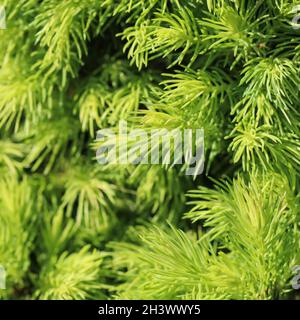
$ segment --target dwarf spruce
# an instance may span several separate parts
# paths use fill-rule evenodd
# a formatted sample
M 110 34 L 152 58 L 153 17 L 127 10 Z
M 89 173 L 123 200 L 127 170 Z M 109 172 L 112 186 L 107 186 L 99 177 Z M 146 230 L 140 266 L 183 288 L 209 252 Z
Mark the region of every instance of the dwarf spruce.
M 300 30 L 298 26 L 297 1 L 277 0 L 252 1 L 235 0 L 0 0 L 1 18 L 0 43 L 0 257 L 1 275 L 0 298 L 7 299 L 276 299 L 297 296 L 300 259 L 299 211 L 300 171 L 300 64 Z M 96 153 L 104 142 L 97 139 L 97 131 L 107 129 L 115 133 L 118 144 L 122 146 L 122 136 L 116 134 L 120 121 L 127 121 L 129 130 L 163 130 L 167 132 L 202 129 L 204 133 L 204 165 L 202 174 L 187 175 L 184 162 L 174 165 L 160 161 L 154 163 L 98 163 Z M 196 141 L 190 152 L 195 152 L 198 146 Z M 171 142 L 170 153 L 174 156 L 175 149 Z M 157 151 L 161 145 L 159 141 L 155 146 Z

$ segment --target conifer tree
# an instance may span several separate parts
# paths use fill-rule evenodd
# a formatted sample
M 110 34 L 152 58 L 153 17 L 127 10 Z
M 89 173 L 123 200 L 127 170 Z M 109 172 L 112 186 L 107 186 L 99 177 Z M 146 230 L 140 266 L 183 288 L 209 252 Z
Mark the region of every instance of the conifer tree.
M 0 289 L 0 299 L 274 299 L 295 298 L 297 293 L 292 287 L 293 267 L 300 265 L 300 196 L 300 117 L 299 104 L 300 72 L 300 30 L 294 20 L 297 1 L 277 0 L 254 1 L 232 0 L 0 0 L 0 4 L 5 10 L 6 28 L 0 31 L 0 265 L 6 269 L 6 290 Z M 97 130 L 108 128 L 117 130 L 120 120 L 127 120 L 131 129 L 179 129 L 203 129 L 205 137 L 205 162 L 203 175 L 185 176 L 184 165 L 167 166 L 159 164 L 114 164 L 100 165 L 96 160 L 96 150 L 104 144 L 97 137 Z

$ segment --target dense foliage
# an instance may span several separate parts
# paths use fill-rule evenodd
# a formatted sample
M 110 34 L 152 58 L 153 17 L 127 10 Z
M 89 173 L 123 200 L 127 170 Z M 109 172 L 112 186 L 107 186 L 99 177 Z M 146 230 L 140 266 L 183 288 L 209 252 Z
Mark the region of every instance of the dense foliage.
M 5 299 L 270 299 L 296 297 L 296 291 L 291 287 L 292 268 L 300 264 L 299 234 L 300 113 L 299 109 L 300 65 L 300 30 L 292 22 L 297 1 L 275 0 L 254 1 L 232 0 L 1 0 L 6 12 L 7 28 L 0 31 L 0 263 L 7 271 L 6 290 L 0 290 L 0 296 Z M 117 128 L 119 120 L 127 120 L 132 128 L 152 129 L 165 128 L 170 129 L 203 128 L 205 136 L 205 170 L 202 175 L 186 176 L 181 166 L 119 164 L 99 165 L 95 158 L 99 142 L 96 138 L 97 129 Z

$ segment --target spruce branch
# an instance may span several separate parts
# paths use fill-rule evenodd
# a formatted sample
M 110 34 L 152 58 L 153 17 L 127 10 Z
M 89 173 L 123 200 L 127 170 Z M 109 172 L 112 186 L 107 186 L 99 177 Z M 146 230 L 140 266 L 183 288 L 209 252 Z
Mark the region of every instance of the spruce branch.
M 215 50 L 223 55 L 223 51 L 228 54 L 226 60 L 230 61 L 229 57 L 233 52 L 234 60 L 231 66 L 231 70 L 242 58 L 247 61 L 253 54 L 259 57 L 260 53 L 256 43 L 262 41 L 266 38 L 264 34 L 260 32 L 263 24 L 267 23 L 268 14 L 257 17 L 257 10 L 260 8 L 262 1 L 258 1 L 255 5 L 250 4 L 246 6 L 243 0 L 241 4 L 236 3 L 236 7 L 226 4 L 217 9 L 214 14 L 210 13 L 207 18 L 204 18 L 198 23 L 204 28 L 202 39 L 206 44 L 206 50 Z
M 114 216 L 114 212 L 111 206 L 115 202 L 117 189 L 114 183 L 106 173 L 97 167 L 90 166 L 84 167 L 75 164 L 67 173 L 65 179 L 65 189 L 60 208 L 65 210 L 67 216 L 70 217 L 75 213 L 76 219 L 76 225 L 79 226 L 82 224 L 93 229 L 98 230 L 108 225 Z
M 0 31 L 0 261 L 7 273 L 7 290 L 0 290 L 1 299 L 234 299 L 280 299 L 296 295 L 291 289 L 292 268 L 300 263 L 299 210 L 300 172 L 299 107 L 298 99 L 300 42 L 295 7 L 298 1 L 276 0 L 189 0 L 0 0 L 0 6 L 5 5 L 7 29 Z M 127 120 L 130 132 L 148 133 L 145 138 L 127 143 L 131 153 L 125 164 L 98 165 L 94 160 L 97 147 L 126 142 L 124 136 L 110 137 L 106 142 L 95 140 L 95 130 L 109 127 L 116 133 L 119 120 Z M 208 176 L 213 176 L 214 185 L 203 175 L 185 176 L 184 172 L 194 149 L 203 146 L 203 135 L 196 140 L 193 133 L 198 129 L 204 129 L 205 143 L 205 170 Z M 192 151 L 175 157 L 174 129 L 182 139 L 185 129 L 191 129 L 194 142 Z M 139 163 L 141 156 L 149 155 L 158 150 L 160 165 Z M 158 137 L 163 130 L 163 138 L 145 152 L 139 146 L 149 146 L 152 129 Z M 191 198 L 191 210 L 183 216 L 187 208 L 186 198 Z M 163 149 L 164 139 L 171 142 L 167 152 Z M 110 250 L 108 260 L 102 248 Z M 172 227 L 164 225 L 166 220 L 174 223 Z M 196 169 L 203 169 L 201 160 Z
M 28 179 L 24 178 L 20 180 L 14 175 L 10 175 L 6 174 L 1 176 L 0 183 L 0 263 L 7 271 L 7 289 L 5 293 L 5 298 L 13 295 L 15 290 L 22 289 L 25 285 L 25 279 L 28 275 L 28 271 L 31 263 L 30 254 L 33 248 L 33 243 L 36 233 L 36 223 L 37 217 L 35 214 L 37 207 L 34 201 L 34 197 L 37 197 Z
M 60 1 L 47 0 L 42 3 L 40 12 L 33 22 L 32 27 L 38 30 L 36 36 L 36 42 L 41 48 L 45 49 L 45 55 L 35 64 L 36 68 L 45 70 L 45 79 L 57 72 L 61 72 L 62 82 L 65 87 L 68 73 L 74 78 L 82 61 L 83 57 L 87 55 L 87 43 L 90 39 L 90 28 L 100 12 L 101 4 L 94 0 L 79 1 L 75 0 Z M 101 25 L 103 23 L 101 16 Z
M 40 79 L 38 75 L 33 73 L 30 71 L 27 63 L 21 64 L 9 63 L 2 67 L 0 71 L 0 121 L 0 127 L 8 130 L 12 128 L 16 132 L 23 126 L 28 129 L 31 123 L 37 120 L 42 113 L 43 109 L 47 108 L 51 109 L 53 101 L 52 98 L 53 87 L 51 83 L 47 89 L 40 86 Z
M 235 163 L 242 159 L 242 163 L 243 169 L 249 171 L 252 169 L 256 169 L 257 166 L 260 166 L 266 170 L 274 168 L 284 173 L 285 168 L 292 168 L 298 172 L 299 172 L 299 159 L 298 155 L 300 146 L 299 136 L 291 133 L 285 135 L 273 134 L 271 127 L 263 126 L 254 126 L 250 124 L 243 124 L 235 128 L 229 137 L 233 139 L 230 145 L 230 149 L 234 152 L 234 156 L 233 160 Z
M 0 140 L 0 169 L 5 168 L 6 168 L 9 173 L 14 174 L 15 174 L 23 169 L 22 159 L 23 160 L 24 159 L 27 149 L 25 145 L 20 143 L 16 143 L 9 140 L 5 140 L 4 139 Z
M 82 131 L 89 131 L 91 137 L 94 137 L 96 127 L 101 127 L 102 123 L 103 123 L 102 116 L 105 111 L 108 107 L 108 100 L 111 95 L 111 93 L 107 85 L 98 78 L 94 77 L 89 80 L 82 89 L 78 91 L 74 98 L 79 113 L 79 117 L 82 127 Z
M 40 256 L 38 260 L 44 263 L 43 259 L 47 261 L 51 260 L 53 257 L 58 255 L 65 251 L 68 247 L 68 245 L 74 237 L 77 230 L 78 232 L 78 228 L 76 228 L 75 223 L 72 219 L 67 219 L 64 214 L 62 210 L 58 210 L 54 214 L 48 213 L 50 214 L 44 216 L 41 222 L 41 249 L 47 253 Z
M 268 102 L 264 105 L 272 110 L 267 109 L 267 114 L 272 115 L 278 114 L 276 119 L 277 121 L 280 117 L 282 122 L 285 121 L 286 125 L 293 128 L 291 117 L 295 116 L 299 117 L 299 112 L 295 109 L 295 104 L 298 99 L 298 92 L 295 88 L 299 87 L 299 72 L 296 64 L 292 61 L 288 59 L 272 58 L 255 58 L 247 63 L 243 71 L 243 77 L 241 81 L 241 85 L 246 84 L 247 86 L 244 92 L 244 96 L 251 102 L 263 93 L 264 96 Z
M 103 297 L 103 293 L 101 291 L 101 267 L 103 259 L 103 255 L 99 252 L 95 250 L 90 253 L 88 245 L 78 252 L 70 254 L 66 252 L 55 258 L 52 262 L 47 265 L 45 265 L 37 282 L 38 289 L 36 292 L 36 297 L 43 300 L 47 300 L 51 299 L 58 300 L 76 300 L 95 299 Z
M 287 179 L 277 174 L 257 174 L 250 175 L 249 180 L 239 177 L 233 181 L 232 186 L 227 182 L 217 184 L 217 190 L 212 190 L 205 188 L 201 188 L 197 191 L 193 191 L 188 195 L 194 200 L 190 203 L 195 207 L 186 215 L 194 221 L 204 220 L 204 226 L 211 228 L 209 234 L 215 239 L 222 241 L 223 245 L 230 250 L 230 254 L 222 255 L 223 266 L 216 267 L 224 270 L 224 265 L 232 264 L 232 268 L 228 275 L 233 274 L 235 268 L 240 268 L 240 281 L 249 283 L 248 289 L 233 293 L 242 298 L 253 298 L 270 299 L 278 296 L 280 288 L 285 290 L 285 285 L 291 274 L 291 266 L 298 257 L 299 234 L 297 230 L 298 219 L 297 215 L 299 200 L 295 197 Z M 226 284 L 220 281 L 219 288 Z M 273 272 L 280 269 L 280 273 Z M 232 255 L 232 260 L 227 261 Z M 226 277 L 223 270 L 222 274 Z
M 46 174 L 50 173 L 50 172 L 57 163 L 59 158 L 60 159 L 66 155 L 73 156 L 77 154 L 81 146 L 80 143 L 80 127 L 74 124 L 76 123 L 76 119 L 72 118 L 69 114 L 65 114 L 62 118 L 58 112 L 55 118 L 49 119 L 45 117 L 41 120 L 27 133 L 22 134 L 21 138 L 25 140 L 31 148 L 24 160 L 24 165 L 34 171 L 41 170 Z
M 126 268 L 129 270 L 122 275 L 126 282 L 117 287 L 119 294 L 118 298 L 129 299 L 177 299 L 191 291 L 205 278 L 204 274 L 212 255 L 214 256 L 214 250 L 209 244 L 207 240 L 204 240 L 199 243 L 193 238 L 181 231 L 173 228 L 169 233 L 157 227 L 152 227 L 148 229 L 137 230 L 137 237 L 140 238 L 140 244 L 114 243 L 110 245 L 114 248 L 113 259 L 113 267 L 119 270 Z

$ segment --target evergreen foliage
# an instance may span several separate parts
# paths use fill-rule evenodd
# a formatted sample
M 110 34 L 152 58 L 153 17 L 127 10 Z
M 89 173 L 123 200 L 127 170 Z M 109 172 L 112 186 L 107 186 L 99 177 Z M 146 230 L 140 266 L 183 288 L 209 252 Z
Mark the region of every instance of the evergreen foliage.
M 0 290 L 1 299 L 272 299 L 295 298 L 297 294 L 291 285 L 292 268 L 300 263 L 299 211 L 300 135 L 299 89 L 300 85 L 300 31 L 292 23 L 296 1 L 278 0 L 256 1 L 228 0 L 0 0 L 0 5 L 5 7 L 7 28 L 0 31 L 0 263 L 7 271 L 6 290 Z M 184 165 L 169 166 L 141 164 L 101 165 L 96 162 L 96 149 L 102 144 L 96 138 L 97 129 L 117 128 L 120 120 L 127 120 L 131 129 L 205 129 L 205 172 L 201 175 L 185 176 Z

